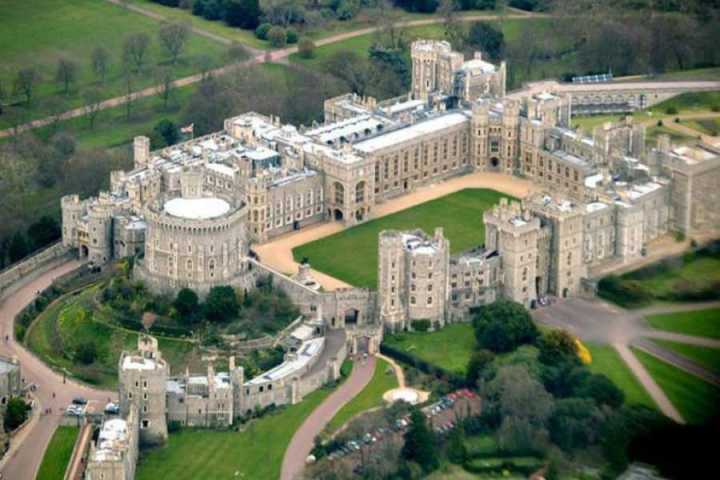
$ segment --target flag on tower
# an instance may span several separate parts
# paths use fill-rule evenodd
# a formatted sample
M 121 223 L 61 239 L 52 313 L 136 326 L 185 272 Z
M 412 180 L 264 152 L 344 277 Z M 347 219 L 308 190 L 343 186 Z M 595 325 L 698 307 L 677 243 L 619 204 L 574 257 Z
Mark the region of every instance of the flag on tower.
M 181 127 L 181 132 L 184 133 L 188 133 L 192 134 L 194 130 L 194 123 L 192 123 L 184 127 Z

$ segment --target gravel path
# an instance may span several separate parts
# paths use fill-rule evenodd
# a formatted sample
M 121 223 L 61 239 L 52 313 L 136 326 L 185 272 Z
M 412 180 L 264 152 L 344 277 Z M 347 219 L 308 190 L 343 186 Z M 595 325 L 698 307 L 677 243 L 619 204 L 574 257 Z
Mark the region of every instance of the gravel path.
M 306 459 L 314 446 L 314 440 L 342 407 L 362 391 L 372 378 L 376 360 L 373 355 L 364 360 L 356 359 L 351 374 L 336 391 L 331 394 L 327 399 L 316 408 L 295 433 L 284 455 L 282 467 L 281 480 L 297 480 L 304 467 Z

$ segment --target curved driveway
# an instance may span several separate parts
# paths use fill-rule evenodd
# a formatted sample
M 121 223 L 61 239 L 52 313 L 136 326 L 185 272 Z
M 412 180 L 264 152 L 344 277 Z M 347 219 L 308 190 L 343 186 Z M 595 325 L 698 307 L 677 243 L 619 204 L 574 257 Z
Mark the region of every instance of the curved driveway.
M 11 448 L 0 463 L 0 470 L 5 478 L 15 480 L 30 480 L 34 479 L 48 443 L 55 429 L 59 423 L 62 411 L 75 397 L 82 396 L 88 399 L 106 401 L 110 398 L 116 398 L 116 392 L 95 390 L 68 379 L 64 384 L 62 376 L 52 370 L 39 359 L 14 340 L 13 323 L 16 314 L 37 297 L 35 293 L 49 286 L 53 279 L 77 268 L 80 264 L 77 260 L 61 264 L 32 281 L 11 295 L 0 303 L 0 355 L 9 357 L 17 356 L 21 365 L 22 376 L 27 383 L 34 383 L 38 385 L 35 397 L 39 403 L 37 407 L 41 413 L 47 408 L 52 408 L 52 415 L 40 415 L 38 419 L 29 423 L 21 434 L 11 442 Z M 5 342 L 5 335 L 9 335 L 9 340 Z
M 282 467 L 281 480 L 296 480 L 304 469 L 305 461 L 314 446 L 314 440 L 341 408 L 363 390 L 373 376 L 376 360 L 373 355 L 364 360 L 355 360 L 350 377 L 334 392 L 314 410 L 295 433 L 284 455 Z

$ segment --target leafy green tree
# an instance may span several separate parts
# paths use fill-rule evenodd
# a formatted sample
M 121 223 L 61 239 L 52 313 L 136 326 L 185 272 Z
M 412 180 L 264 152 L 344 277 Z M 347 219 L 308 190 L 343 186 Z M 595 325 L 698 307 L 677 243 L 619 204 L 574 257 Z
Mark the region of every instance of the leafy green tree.
M 498 353 L 510 352 L 522 344 L 534 342 L 538 335 L 538 331 L 527 310 L 520 304 L 506 300 L 500 300 L 479 309 L 473 319 L 473 325 L 479 346 Z
M 14 430 L 22 424 L 27 418 L 30 407 L 21 397 L 12 397 L 7 404 L 4 419 L 4 423 L 5 431 L 9 432 Z
M 576 389 L 575 394 L 580 397 L 593 399 L 599 405 L 603 404 L 615 408 L 620 407 L 624 401 L 624 393 L 606 376 L 602 374 L 592 374 Z
M 172 304 L 180 316 L 190 322 L 193 321 L 199 311 L 199 299 L 196 293 L 192 289 L 186 288 L 182 288 L 177 294 L 176 298 Z
M 28 229 L 28 236 L 34 249 L 39 249 L 49 244 L 61 237 L 61 231 L 57 221 L 52 216 L 44 215 L 36 222 L 30 225 Z
M 601 427 L 605 419 L 603 414 L 593 401 L 589 399 L 573 398 L 565 398 L 557 401 L 548 423 L 548 428 L 552 441 L 564 451 L 581 450 L 598 441 L 600 437 Z
M 68 95 L 72 86 L 77 79 L 79 69 L 77 63 L 67 58 L 59 58 L 56 71 L 56 81 L 64 86 L 64 94 Z
M 11 238 L 8 248 L 8 257 L 11 263 L 18 261 L 25 257 L 30 251 L 27 239 L 23 233 L 18 231 Z
M 86 365 L 92 364 L 97 358 L 98 353 L 96 344 L 91 341 L 81 343 L 77 348 L 76 353 L 76 358 L 82 363 Z
M 566 331 L 562 330 L 553 330 L 541 336 L 538 346 L 539 348 L 539 360 L 546 364 L 554 365 L 562 362 L 579 363 L 577 352 L 577 344 L 574 337 Z
M 489 350 L 483 349 L 473 352 L 468 363 L 466 377 L 467 383 L 472 386 L 476 385 L 484 369 L 491 364 L 495 357 L 495 355 Z
M 415 462 L 421 466 L 424 472 L 429 472 L 437 468 L 439 463 L 437 455 L 435 436 L 428 426 L 426 417 L 419 409 L 415 408 L 411 411 L 410 418 L 410 425 L 404 436 L 405 442 L 401 452 L 404 459 L 409 462 Z
M 229 0 L 225 6 L 225 21 L 231 26 L 239 27 L 245 29 L 254 29 L 258 26 L 262 12 L 258 0 Z
M 267 35 L 267 39 L 270 43 L 272 47 L 276 48 L 280 48 L 285 46 L 287 42 L 287 36 L 286 32 L 284 28 L 278 26 L 274 26 L 268 31 Z
M 635 439 L 646 433 L 664 427 L 672 422 L 655 410 L 644 406 L 634 405 L 632 406 L 623 406 L 612 414 L 602 430 L 601 434 L 604 457 L 609 463 L 613 472 L 618 474 L 626 468 L 629 462 L 628 455 L 628 445 Z
M 233 288 L 229 286 L 217 286 L 210 289 L 203 308 L 205 316 L 208 320 L 215 322 L 224 322 L 233 318 L 237 315 L 239 308 L 238 300 L 235 292 Z
M 505 47 L 505 41 L 503 32 L 492 24 L 488 22 L 474 22 L 470 28 L 467 37 L 467 45 L 481 51 L 492 60 L 499 60 L 503 55 Z
M 178 126 L 173 122 L 167 119 L 161 119 L 155 126 L 150 136 L 151 142 L 153 149 L 162 148 L 166 146 L 173 145 L 179 141 L 180 137 L 180 132 Z
M 263 40 L 267 40 L 267 36 L 272 27 L 272 24 L 268 23 L 261 23 L 255 30 L 255 36 L 259 39 Z
M 452 430 L 448 438 L 447 451 L 448 460 L 452 463 L 462 465 L 466 460 L 468 455 L 467 453 L 467 449 L 464 442 L 465 435 L 461 423 L 457 427 Z

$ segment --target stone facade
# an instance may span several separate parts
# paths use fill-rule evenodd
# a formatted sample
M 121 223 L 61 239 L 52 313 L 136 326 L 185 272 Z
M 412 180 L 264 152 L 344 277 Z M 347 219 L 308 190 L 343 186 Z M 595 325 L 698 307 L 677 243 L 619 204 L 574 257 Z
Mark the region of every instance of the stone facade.
M 16 357 L 10 358 L 0 357 L 0 414 L 4 413 L 6 405 L 11 398 L 22 395 L 23 386 L 20 365 Z

